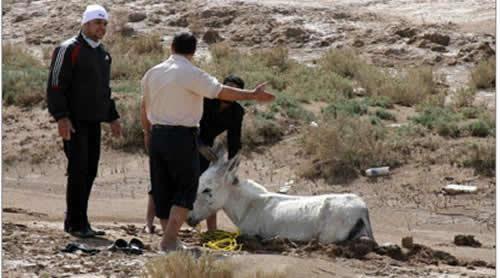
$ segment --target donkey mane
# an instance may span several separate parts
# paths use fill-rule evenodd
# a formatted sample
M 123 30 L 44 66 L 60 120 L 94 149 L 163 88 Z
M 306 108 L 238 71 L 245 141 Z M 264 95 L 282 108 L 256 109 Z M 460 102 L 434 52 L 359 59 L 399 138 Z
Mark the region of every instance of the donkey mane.
M 250 179 L 248 179 L 240 183 L 240 186 L 242 190 L 250 194 L 251 195 L 258 195 L 270 193 L 265 187 Z

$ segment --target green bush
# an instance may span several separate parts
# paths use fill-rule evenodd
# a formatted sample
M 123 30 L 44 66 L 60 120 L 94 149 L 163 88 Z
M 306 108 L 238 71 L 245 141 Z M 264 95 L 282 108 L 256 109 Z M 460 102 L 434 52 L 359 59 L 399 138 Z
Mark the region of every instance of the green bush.
M 301 105 L 298 100 L 292 97 L 282 94 L 278 94 L 276 100 L 270 105 L 270 109 L 272 113 L 276 113 L 280 112 L 292 119 L 299 120 L 307 121 L 308 122 L 314 119 L 314 115 L 310 112 L 304 109 Z
M 377 109 L 375 113 L 375 115 L 379 118 L 383 120 L 395 121 L 396 119 L 396 117 L 391 113 L 383 109 Z
M 467 126 L 467 131 L 468 129 L 471 135 L 471 136 L 480 137 L 486 137 L 492 133 L 492 128 L 489 124 L 482 120 L 475 120 L 475 121 L 471 123 Z
M 366 114 L 368 110 L 366 105 L 362 102 L 352 99 L 343 99 L 329 105 L 322 110 L 324 116 L 329 119 L 335 118 L 340 115 L 357 116 Z

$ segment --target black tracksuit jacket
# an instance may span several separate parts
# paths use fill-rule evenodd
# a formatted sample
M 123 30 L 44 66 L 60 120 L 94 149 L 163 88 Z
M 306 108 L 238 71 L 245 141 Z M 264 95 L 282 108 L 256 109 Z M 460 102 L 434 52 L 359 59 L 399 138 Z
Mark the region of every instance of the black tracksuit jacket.
M 93 48 L 88 44 L 81 34 L 64 42 L 55 49 L 52 59 L 47 89 L 47 94 L 48 108 L 51 115 L 57 120 L 64 117 L 68 117 L 74 121 L 111 122 L 119 118 L 114 102 L 111 98 L 110 78 L 111 58 L 110 54 L 103 48 L 102 44 L 95 48 Z

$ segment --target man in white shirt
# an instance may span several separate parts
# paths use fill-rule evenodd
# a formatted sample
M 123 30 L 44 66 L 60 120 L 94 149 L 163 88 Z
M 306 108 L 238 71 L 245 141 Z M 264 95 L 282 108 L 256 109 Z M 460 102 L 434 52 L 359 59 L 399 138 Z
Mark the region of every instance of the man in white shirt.
M 185 32 L 175 34 L 171 47 L 172 54 L 168 59 L 149 70 L 144 76 L 141 82 L 143 97 L 141 113 L 141 121 L 143 126 L 145 143 L 149 148 L 151 185 L 156 215 L 160 220 L 163 231 L 163 236 L 159 246 L 161 251 L 169 251 L 186 248 L 177 238 L 178 231 L 186 219 L 188 213 L 193 207 L 198 187 L 199 167 L 199 156 L 196 142 L 199 123 L 203 113 L 203 98 L 217 98 L 230 101 L 241 100 L 254 100 L 266 102 L 274 100 L 275 96 L 265 91 L 265 84 L 260 84 L 253 90 L 244 90 L 223 85 L 211 76 L 191 63 L 196 49 L 197 41 L 193 34 Z

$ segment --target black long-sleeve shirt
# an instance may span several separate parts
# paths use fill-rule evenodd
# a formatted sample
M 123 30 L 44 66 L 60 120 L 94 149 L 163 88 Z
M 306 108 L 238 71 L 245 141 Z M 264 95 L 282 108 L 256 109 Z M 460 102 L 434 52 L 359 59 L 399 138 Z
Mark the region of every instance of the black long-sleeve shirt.
M 93 49 L 85 40 L 81 34 L 64 42 L 54 50 L 51 64 L 47 90 L 47 97 L 49 113 L 57 120 L 61 118 L 68 117 L 73 120 L 93 121 L 102 122 L 110 122 L 119 118 L 114 102 L 111 98 L 110 78 L 111 58 L 110 54 L 100 45 Z
M 212 146 L 216 137 L 223 132 L 227 130 L 228 156 L 229 159 L 235 156 L 241 148 L 241 138 L 242 122 L 244 114 L 244 109 L 238 102 L 230 102 L 228 107 L 226 107 L 222 110 L 220 109 L 221 101 L 217 99 L 208 99 L 204 98 L 204 106 L 203 115 L 200 124 L 200 140 L 207 145 Z

